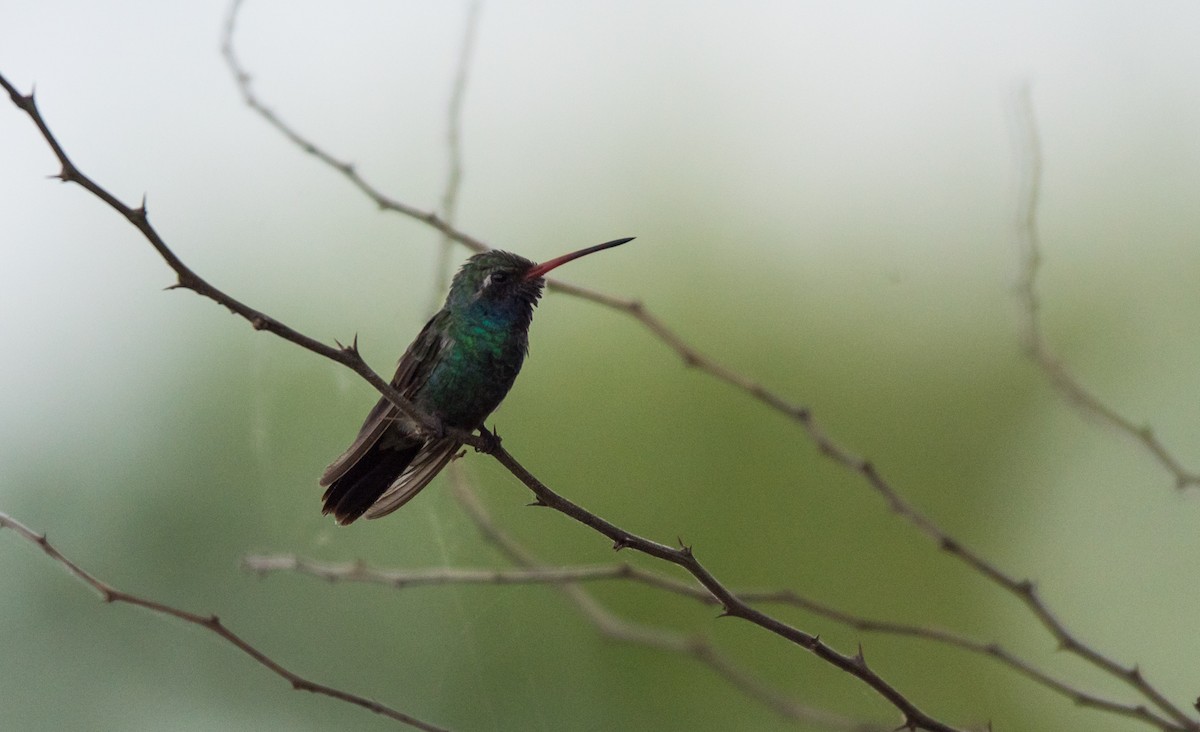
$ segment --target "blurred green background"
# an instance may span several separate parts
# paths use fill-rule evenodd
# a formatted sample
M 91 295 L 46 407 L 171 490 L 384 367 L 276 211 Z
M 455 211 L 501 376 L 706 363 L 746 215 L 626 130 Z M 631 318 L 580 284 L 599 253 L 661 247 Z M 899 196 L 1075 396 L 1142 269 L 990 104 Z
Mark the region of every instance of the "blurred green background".
M 1200 117 L 1198 7 L 1188 3 L 484 3 L 463 120 L 465 171 L 458 222 L 491 244 L 540 259 L 617 236 L 638 235 L 635 244 L 562 270 L 568 280 L 643 301 L 701 351 L 809 407 L 837 442 L 869 458 L 919 508 L 1014 575 L 1036 579 L 1047 601 L 1080 638 L 1132 665 L 1186 709 L 1200 692 L 1197 617 L 1200 495 L 1173 491 L 1171 479 L 1136 443 L 1078 415 L 1021 354 L 1014 227 L 1018 182 L 1010 122 L 1013 87 L 1031 80 L 1046 159 L 1042 278 L 1047 335 L 1060 357 L 1116 410 L 1151 424 L 1183 463 L 1198 466 Z M 0 341 L 0 506 L 114 586 L 201 613 L 212 613 L 289 669 L 458 730 L 798 730 L 689 659 L 603 640 L 552 587 L 439 587 L 394 591 L 284 575 L 258 579 L 237 568 L 245 553 L 280 552 L 398 567 L 503 566 L 440 481 L 393 517 L 342 529 L 320 515 L 316 477 L 353 435 L 374 394 L 351 373 L 251 328 L 189 292 L 162 292 L 173 276 L 132 228 L 79 189 L 47 180 L 56 165 L 28 120 L 10 106 L 0 111 Z M 1062 653 L 1021 606 L 906 527 L 856 478 L 823 460 L 794 424 L 681 363 L 631 319 L 552 293 L 539 309 L 524 375 L 494 419 L 509 449 L 549 485 L 620 525 L 668 543 L 680 536 L 732 587 L 786 587 L 870 617 L 948 627 L 1003 644 L 1084 689 L 1132 704 L 1134 695 Z M 384 373 L 429 315 L 438 235 L 375 207 L 337 176 L 297 151 L 244 107 L 216 52 L 223 3 L 49 2 L 6 6 L 0 32 L 0 70 L 24 90 L 36 85 L 44 115 L 78 165 L 131 204 L 146 193 L 152 221 L 185 262 L 219 286 L 326 343 L 358 335 L 364 356 Z M 0 714 L 10 730 L 384 730 L 393 723 L 336 701 L 297 692 L 206 632 L 126 606 L 107 606 L 31 546 L 3 531 L 0 547 Z M 237 39 L 258 90 L 278 112 L 395 198 L 433 209 L 446 179 L 445 112 L 466 10 L 459 3 L 249 3 Z M 920 642 L 863 634 L 783 608 L 778 614 L 850 653 L 860 641 L 871 664 L 927 711 L 946 721 L 1012 730 L 1146 730 L 1137 722 L 1082 709 L 988 660 Z M 754 628 L 641 586 L 592 585 L 603 604 L 631 620 L 702 635 L 790 698 L 865 720 L 898 724 L 893 711 L 865 686 Z M 502 525 L 550 564 L 611 561 L 607 542 L 552 512 L 525 508 L 528 493 L 492 460 L 468 456 L 469 475 Z

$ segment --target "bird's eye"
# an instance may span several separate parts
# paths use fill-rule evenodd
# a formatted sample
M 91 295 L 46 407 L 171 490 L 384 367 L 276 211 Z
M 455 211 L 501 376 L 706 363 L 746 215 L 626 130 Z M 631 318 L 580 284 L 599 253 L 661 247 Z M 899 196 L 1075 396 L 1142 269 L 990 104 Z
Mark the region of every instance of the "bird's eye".
M 489 277 L 490 284 L 502 284 L 508 281 L 510 277 L 509 273 L 502 271 L 495 271 Z

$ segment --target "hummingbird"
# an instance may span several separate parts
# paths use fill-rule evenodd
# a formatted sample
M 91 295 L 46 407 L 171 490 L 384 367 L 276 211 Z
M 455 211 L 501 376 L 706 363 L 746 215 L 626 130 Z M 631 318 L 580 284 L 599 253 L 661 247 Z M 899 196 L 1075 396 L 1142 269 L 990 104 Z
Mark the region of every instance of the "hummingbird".
M 505 251 L 491 250 L 471 256 L 454 276 L 444 306 L 430 319 L 400 359 L 391 384 L 418 409 L 441 420 L 441 424 L 472 432 L 498 407 L 514 383 L 528 351 L 528 333 L 534 309 L 544 290 L 546 273 L 572 260 L 626 243 L 631 236 L 579 250 L 539 264 Z M 340 525 L 348 525 L 360 517 L 379 518 L 397 510 L 433 480 L 463 444 L 452 436 L 429 436 L 386 398 L 381 398 L 368 414 L 354 442 L 325 469 L 319 483 L 325 488 L 323 514 L 332 514 Z

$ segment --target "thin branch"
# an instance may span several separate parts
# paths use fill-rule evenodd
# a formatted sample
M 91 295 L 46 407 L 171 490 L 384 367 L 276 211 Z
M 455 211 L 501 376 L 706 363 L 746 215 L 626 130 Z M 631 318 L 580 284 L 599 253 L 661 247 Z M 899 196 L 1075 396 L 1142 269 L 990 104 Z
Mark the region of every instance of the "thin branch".
M 850 719 L 799 703 L 781 694 L 721 653 L 705 639 L 634 623 L 617 616 L 602 605 L 579 584 L 569 583 L 560 588 L 602 635 L 613 640 L 647 646 L 692 656 L 749 697 L 772 709 L 786 719 L 816 725 L 822 728 L 850 732 L 892 732 L 890 727 Z M 531 570 L 546 568 L 533 554 L 500 528 L 467 483 L 459 466 L 453 465 L 451 475 L 452 494 L 467 513 L 485 539 L 494 545 L 506 559 L 515 565 Z M 662 579 L 667 589 L 672 585 L 685 586 L 707 599 L 712 599 L 701 590 L 658 575 L 620 564 L 615 566 L 628 567 L 648 584 L 655 585 L 654 578 Z
M 456 218 L 458 200 L 463 173 L 461 137 L 462 133 L 462 113 L 481 7 L 481 0 L 471 0 L 468 6 L 467 15 L 453 86 L 447 112 L 447 136 L 448 172 L 441 202 L 441 214 L 444 220 L 452 224 Z M 448 285 L 451 271 L 454 239 L 443 233 L 438 252 L 437 270 L 434 277 L 429 310 L 433 312 L 439 308 L 441 294 Z
M 909 637 L 930 641 L 990 657 L 1037 683 L 1070 699 L 1073 703 L 1141 721 L 1167 732 L 1182 732 L 1193 728 L 1176 724 L 1142 705 L 1123 704 L 1085 692 L 1060 679 L 1056 678 L 1009 651 L 998 643 L 981 641 L 944 629 L 871 619 L 851 614 L 801 596 L 790 590 L 738 592 L 739 596 L 750 602 L 781 603 L 794 606 L 862 631 Z
M 462 569 L 453 567 L 411 570 L 382 569 L 372 568 L 360 562 L 337 563 L 321 562 L 294 555 L 245 556 L 241 563 L 246 569 L 260 575 L 281 572 L 304 574 L 326 581 L 377 584 L 397 589 L 425 586 L 474 584 L 495 585 L 526 584 L 549 584 L 559 586 L 602 635 L 611 639 L 692 656 L 715 671 L 732 685 L 792 721 L 819 724 L 829 729 L 844 730 L 866 729 L 861 723 L 846 719 L 840 719 L 785 698 L 717 651 L 704 639 L 633 624 L 611 613 L 573 583 L 606 579 L 651 577 L 649 574 L 625 564 L 561 567 L 530 565 L 515 569 Z M 878 726 L 879 732 L 890 731 L 892 727 Z
M 711 669 L 737 689 L 789 720 L 818 725 L 826 729 L 856 732 L 892 732 L 892 727 L 853 720 L 792 701 L 768 686 L 715 649 L 707 640 L 633 623 L 613 614 L 575 583 L 608 579 L 629 579 L 678 593 L 710 605 L 714 600 L 702 589 L 625 563 L 571 567 L 555 567 L 542 564 L 496 525 L 463 478 L 457 462 L 450 470 L 453 493 L 480 530 L 518 569 L 466 569 L 449 567 L 408 570 L 373 568 L 361 562 L 323 562 L 291 554 L 277 555 L 253 555 L 242 558 L 242 567 L 259 575 L 283 572 L 303 574 L 326 581 L 377 584 L 397 589 L 425 586 L 474 584 L 497 585 L 524 584 L 556 584 L 576 605 L 582 614 L 607 638 L 691 656 Z
M 435 434 L 440 430 L 494 457 L 530 489 L 541 504 L 552 508 L 608 537 L 618 549 L 628 547 L 682 567 L 690 573 L 720 601 L 726 615 L 742 618 L 802 647 L 828 663 L 858 678 L 891 703 L 903 715 L 903 727 L 940 732 L 953 732 L 954 728 L 925 713 L 870 667 L 860 653 L 850 656 L 839 653 L 816 637 L 753 608 L 729 592 L 693 554 L 689 547 L 673 548 L 633 534 L 586 510 L 551 490 L 527 470 L 501 445 L 498 437 L 481 427 L 479 436 L 444 427 L 438 420 L 417 410 L 364 363 L 354 346 L 334 349 L 296 331 L 276 320 L 241 303 L 208 283 L 185 266 L 149 224 L 144 205 L 135 210 L 127 206 L 74 167 L 43 120 L 32 96 L 23 96 L 1 75 L 0 83 L 9 93 L 14 104 L 25 112 L 34 122 L 62 165 L 61 180 L 77 183 L 119 212 L 143 234 L 178 276 L 179 285 L 211 299 L 250 321 L 256 329 L 269 331 L 311 351 L 347 366 L 358 373 L 426 430 Z
M 1160 709 L 1185 730 L 1200 730 L 1200 724 L 1190 718 L 1147 681 L 1137 666 L 1124 666 L 1079 639 L 1066 628 L 1041 597 L 1032 581 L 1028 579 L 1018 579 L 1006 573 L 953 537 L 906 502 L 881 475 L 870 461 L 862 460 L 852 465 L 885 500 L 893 511 L 934 541 L 942 549 L 1020 600 L 1056 641 L 1059 649 L 1076 655 L 1098 668 L 1128 685 Z M 847 454 L 839 454 L 834 459 L 855 459 Z
M 625 564 L 560 567 L 542 566 L 508 570 L 441 567 L 406 570 L 374 568 L 360 562 L 323 562 L 292 554 L 276 555 L 252 555 L 241 558 L 243 568 L 260 575 L 285 572 L 307 575 L 331 582 L 377 584 L 399 589 L 424 586 L 461 585 L 560 584 L 592 580 L 629 578 L 632 568 Z
M 167 245 L 149 221 L 145 198 L 136 209 L 125 204 L 78 169 L 68 157 L 40 114 L 33 95 L 22 95 L 1 75 L 0 84 L 8 93 L 12 102 L 30 117 L 62 166 L 56 176 L 60 181 L 76 183 L 115 210 L 138 229 L 177 276 L 176 283 L 166 289 L 186 289 L 217 303 L 249 322 L 254 329 L 269 332 L 319 355 L 350 368 L 396 405 L 406 416 L 413 420 L 413 428 L 422 433 L 436 435 L 451 435 L 465 443 L 478 447 L 482 444 L 474 434 L 441 424 L 439 419 L 417 409 L 383 378 L 368 366 L 359 353 L 356 339 L 348 346 L 332 347 L 299 332 L 270 316 L 245 304 L 214 286 L 191 270 Z
M 868 459 L 858 456 L 832 439 L 806 407 L 791 402 L 759 383 L 716 362 L 693 347 L 646 309 L 640 301 L 623 299 L 562 283 L 556 289 L 626 313 L 640 322 L 680 357 L 685 364 L 743 391 L 765 405 L 799 423 L 810 440 L 825 457 L 844 468 L 860 475 L 884 500 L 891 510 L 934 541 L 939 548 L 963 562 L 973 570 L 1018 598 L 1053 636 L 1061 649 L 1076 655 L 1130 686 L 1187 730 L 1200 730 L 1200 724 L 1182 711 L 1146 680 L 1138 667 L 1122 665 L 1074 636 L 1041 598 L 1032 582 L 1008 574 L 941 528 L 909 503 Z M 1149 430 L 1138 430 L 1139 434 L 1149 435 Z
M 1035 285 L 1042 261 L 1038 216 L 1042 185 L 1043 160 L 1039 133 L 1032 104 L 1030 86 L 1024 85 L 1017 93 L 1014 102 L 1022 177 L 1022 194 L 1018 209 L 1016 235 L 1022 258 L 1021 274 L 1016 289 L 1024 317 L 1024 345 L 1027 354 L 1046 375 L 1052 384 L 1071 404 L 1133 438 L 1159 462 L 1174 478 L 1178 489 L 1200 486 L 1200 473 L 1185 468 L 1156 436 L 1151 427 L 1137 424 L 1119 413 L 1086 388 L 1054 354 L 1047 343 L 1040 319 L 1041 303 Z
M 427 211 L 390 197 L 359 174 L 354 163 L 338 158 L 288 124 L 257 95 L 252 85 L 253 77 L 238 59 L 234 41 L 238 15 L 244 0 L 233 0 L 225 23 L 221 46 L 223 56 L 245 104 L 303 152 L 312 156 L 341 175 L 382 210 L 394 212 L 429 226 L 448 239 L 459 243 L 476 253 L 491 249 L 483 240 L 459 230 L 446 218 L 433 211 Z M 758 383 L 718 363 L 690 345 L 659 318 L 647 310 L 641 301 L 621 298 L 553 278 L 547 278 L 547 285 L 550 290 L 570 295 L 622 312 L 638 322 L 672 350 L 687 366 L 696 368 L 719 380 L 744 391 L 773 409 L 801 422 L 811 422 L 812 418 L 807 408 L 792 403 Z
M 861 651 L 852 656 L 839 653 L 819 638 L 758 610 L 731 592 L 697 559 L 690 546 L 672 547 L 634 534 L 590 512 L 549 488 L 525 468 L 498 442 L 486 450 L 536 495 L 536 504 L 553 509 L 609 538 L 616 550 L 629 548 L 678 566 L 688 572 L 719 602 L 724 615 L 742 619 L 806 649 L 822 660 L 860 679 L 895 706 L 904 716 L 904 728 L 948 731 L 953 728 L 923 712 L 868 665 Z
M 77 579 L 96 591 L 105 603 L 123 603 L 144 608 L 158 614 L 172 617 L 212 632 L 270 671 L 286 680 L 296 690 L 312 692 L 350 703 L 418 729 L 430 732 L 447 732 L 444 728 L 428 723 L 368 698 L 309 680 L 290 671 L 231 630 L 215 615 L 200 615 L 117 589 L 97 578 L 63 554 L 49 542 L 45 534 L 39 534 L 5 513 L 0 512 L 0 528 L 8 528 L 40 549 Z
M 482 252 L 490 248 L 484 242 L 459 231 L 436 213 L 425 211 L 388 197 L 361 177 L 352 163 L 339 160 L 316 145 L 286 123 L 258 98 L 252 87 L 252 76 L 245 70 L 237 56 L 234 41 L 238 15 L 244 0 L 232 0 L 222 36 L 221 52 L 243 98 L 244 103 L 305 153 L 313 156 L 342 175 L 381 209 L 397 212 L 427 225 L 476 252 Z
M 248 556 L 241 561 L 245 568 L 261 575 L 279 572 L 303 574 L 327 581 L 377 584 L 399 589 L 423 586 L 455 584 L 511 585 L 516 584 L 549 584 L 563 586 L 585 615 L 607 635 L 614 636 L 608 629 L 615 624 L 628 622 L 612 616 L 575 583 L 624 579 L 711 605 L 718 604 L 714 597 L 701 587 L 626 563 L 576 566 L 549 566 L 536 561 L 493 523 L 476 496 L 456 471 L 452 472 L 454 494 L 484 535 L 521 569 L 472 569 L 449 567 L 408 570 L 373 568 L 361 562 L 323 562 L 291 554 Z M 917 638 L 988 657 L 1077 704 L 1141 721 L 1167 732 L 1182 732 L 1186 729 L 1143 706 L 1123 704 L 1088 693 L 1039 669 L 995 642 L 981 641 L 944 629 L 863 618 L 786 590 L 735 591 L 745 602 L 783 604 L 801 609 L 861 631 Z M 621 633 L 621 639 L 695 655 L 697 647 L 709 647 L 706 641 L 675 636 L 662 640 L 665 631 L 642 628 Z M 814 721 L 812 717 L 799 717 L 794 702 L 775 697 L 776 692 L 765 690 L 750 694 L 797 721 Z M 739 669 L 734 676 L 740 679 L 753 678 Z M 727 669 L 717 669 L 722 676 L 731 677 Z M 730 681 L 742 689 L 746 681 Z M 603 623 L 595 614 L 606 613 Z M 800 706 L 806 715 L 812 710 Z M 825 712 L 815 712 L 821 720 Z

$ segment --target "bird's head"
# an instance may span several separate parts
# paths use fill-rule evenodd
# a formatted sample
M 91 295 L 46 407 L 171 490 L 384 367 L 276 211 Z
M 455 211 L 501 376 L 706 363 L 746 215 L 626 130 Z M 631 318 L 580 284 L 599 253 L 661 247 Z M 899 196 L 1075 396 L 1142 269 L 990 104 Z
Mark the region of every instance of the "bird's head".
M 531 309 L 541 296 L 545 284 L 544 275 L 562 264 L 592 253 L 624 244 L 633 238 L 629 237 L 582 249 L 539 264 L 505 251 L 491 250 L 473 256 L 467 260 L 453 279 L 446 306 L 451 309 L 465 309 L 473 306 L 502 309 L 522 305 Z

